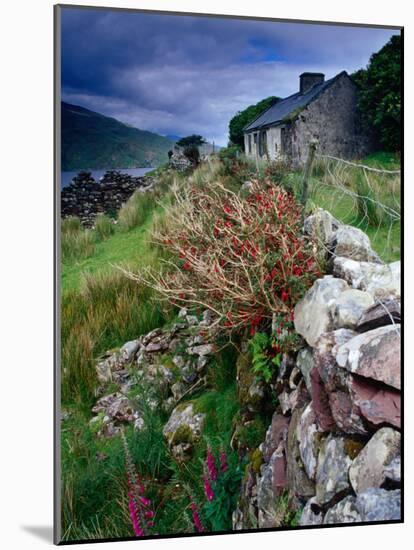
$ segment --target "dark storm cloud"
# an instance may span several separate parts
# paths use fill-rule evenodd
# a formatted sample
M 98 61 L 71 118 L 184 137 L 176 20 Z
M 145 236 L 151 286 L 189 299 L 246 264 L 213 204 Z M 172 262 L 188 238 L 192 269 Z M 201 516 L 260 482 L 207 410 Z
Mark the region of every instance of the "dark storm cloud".
M 381 48 L 395 31 L 377 29 L 211 18 L 63 8 L 62 13 L 62 94 L 64 99 L 117 118 L 141 128 L 163 133 L 187 134 L 199 133 L 222 144 L 226 143 L 228 121 L 237 110 L 270 95 L 285 96 L 297 90 L 299 73 L 308 70 L 323 71 L 328 78 L 345 69 L 350 72 L 366 65 L 371 54 Z

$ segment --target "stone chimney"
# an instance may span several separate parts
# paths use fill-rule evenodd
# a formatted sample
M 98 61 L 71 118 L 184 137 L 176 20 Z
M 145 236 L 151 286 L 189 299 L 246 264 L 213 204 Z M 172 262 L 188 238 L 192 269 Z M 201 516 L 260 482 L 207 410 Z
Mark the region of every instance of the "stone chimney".
M 314 86 L 320 84 L 324 82 L 325 77 L 326 76 L 322 73 L 303 72 L 300 76 L 300 93 L 303 94 L 310 90 Z

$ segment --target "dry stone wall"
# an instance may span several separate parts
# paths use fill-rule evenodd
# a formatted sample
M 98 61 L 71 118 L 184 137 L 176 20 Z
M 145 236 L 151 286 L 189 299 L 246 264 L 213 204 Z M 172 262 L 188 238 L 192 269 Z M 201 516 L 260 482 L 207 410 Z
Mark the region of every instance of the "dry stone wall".
M 383 264 L 371 247 L 370 241 L 363 232 L 341 224 L 326 211 L 318 210 L 304 222 L 304 233 L 320 242 L 322 250 L 328 250 L 330 272 L 316 281 L 295 308 L 295 327 L 304 344 L 295 354 L 284 355 L 277 373 L 268 385 L 252 374 L 250 355 L 244 345 L 237 361 L 237 392 L 240 408 L 230 444 L 247 463 L 237 506 L 233 514 L 233 529 L 275 528 L 285 525 L 288 516 L 291 525 L 321 525 L 396 520 L 401 519 L 401 340 L 400 263 Z M 91 423 L 100 437 L 111 437 L 118 434 L 124 425 L 132 423 L 137 431 L 141 430 L 145 421 L 140 407 L 161 408 L 170 416 L 162 432 L 173 457 L 180 463 L 191 459 L 194 447 L 203 436 L 206 414 L 197 410 L 188 398 L 205 386 L 207 371 L 216 351 L 217 334 L 211 312 L 205 311 L 201 319 L 181 309 L 178 322 L 169 328 L 156 329 L 107 354 L 96 365 L 97 376 L 101 385 L 99 398 L 94 407 Z M 258 448 L 245 448 L 239 433 L 270 410 L 272 417 L 265 436 Z M 132 398 L 138 388 L 139 399 Z
M 116 171 L 107 171 L 100 181 L 96 181 L 92 176 L 90 172 L 82 171 L 73 179 L 71 184 L 63 188 L 61 192 L 61 215 L 63 219 L 69 216 L 75 216 L 79 217 L 83 225 L 88 227 L 93 226 L 96 215 L 100 213 L 114 215 L 137 189 L 144 191 L 151 189 L 154 182 L 153 178 L 148 176 L 136 177 Z
M 260 450 L 261 466 L 257 469 L 257 458 L 249 464 L 243 483 L 238 506 L 233 515 L 233 529 L 279 527 L 286 516 L 286 499 L 289 510 L 296 512 L 296 522 L 300 525 L 338 524 L 371 521 L 399 520 L 401 512 L 401 353 L 400 262 L 384 265 L 372 250 L 368 237 L 360 231 L 341 224 L 327 212 L 319 210 L 305 221 L 305 233 L 320 240 L 324 248 L 330 251 L 332 272 L 317 280 L 295 308 L 295 328 L 303 339 L 303 346 L 296 356 L 284 358 L 275 385 L 279 402 Z

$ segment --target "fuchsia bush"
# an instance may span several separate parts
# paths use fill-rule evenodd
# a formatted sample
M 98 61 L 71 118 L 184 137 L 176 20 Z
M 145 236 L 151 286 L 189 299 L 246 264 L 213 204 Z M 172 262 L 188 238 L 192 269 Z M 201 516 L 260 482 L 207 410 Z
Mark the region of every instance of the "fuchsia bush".
M 148 271 L 131 276 L 156 289 L 163 298 L 180 306 L 208 309 L 214 314 L 216 324 L 225 332 L 238 332 L 247 329 L 253 334 L 268 325 L 275 316 L 290 316 L 294 306 L 320 274 L 312 243 L 302 237 L 302 209 L 291 194 L 267 180 L 263 182 L 255 181 L 250 194 L 246 197 L 228 190 L 219 182 L 210 182 L 176 191 L 174 210 L 167 217 L 166 229 L 154 235 L 154 239 L 169 251 L 172 259 L 167 261 L 167 270 L 162 273 Z

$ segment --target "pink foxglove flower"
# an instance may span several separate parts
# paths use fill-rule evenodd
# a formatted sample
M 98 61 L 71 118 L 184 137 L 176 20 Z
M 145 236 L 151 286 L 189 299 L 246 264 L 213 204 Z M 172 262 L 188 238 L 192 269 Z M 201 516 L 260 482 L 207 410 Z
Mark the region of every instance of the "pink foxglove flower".
M 128 493 L 129 497 L 129 508 L 131 520 L 133 525 L 133 529 L 136 536 L 142 536 L 143 532 L 139 525 L 138 515 L 136 506 L 135 501 L 131 492 Z
M 204 481 L 204 489 L 207 500 L 211 502 L 214 498 L 214 493 L 210 484 L 210 482 L 207 476 L 205 476 Z
M 216 481 L 217 477 L 217 472 L 213 455 L 211 450 L 209 446 L 207 453 L 207 467 L 209 474 L 210 478 L 212 481 Z
M 151 501 L 148 499 L 142 496 L 140 496 L 139 499 L 142 504 L 146 507 L 147 507 L 151 505 Z
M 148 529 L 154 526 L 152 521 L 147 520 L 154 518 L 154 512 L 150 509 L 151 501 L 144 496 L 145 488 L 137 474 L 135 466 L 130 453 L 124 431 L 121 435 L 125 451 L 127 479 L 128 483 L 128 493 L 129 503 L 128 505 L 133 529 L 136 536 L 142 536 L 148 534 Z
M 220 468 L 222 473 L 226 472 L 228 470 L 227 457 L 225 452 L 223 451 L 221 451 L 220 456 Z
M 204 529 L 199 516 L 198 511 L 196 504 L 192 501 L 191 505 L 193 521 L 195 526 L 196 530 L 200 533 L 204 531 Z

